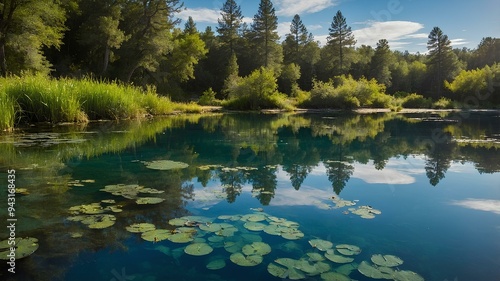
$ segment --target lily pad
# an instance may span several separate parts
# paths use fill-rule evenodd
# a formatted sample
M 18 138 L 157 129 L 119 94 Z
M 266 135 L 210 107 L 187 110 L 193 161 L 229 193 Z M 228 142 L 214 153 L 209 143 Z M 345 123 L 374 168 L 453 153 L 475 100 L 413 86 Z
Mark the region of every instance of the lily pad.
M 337 272 L 326 272 L 321 274 L 321 278 L 326 281 L 351 281 L 351 279 L 347 276 Z
M 230 260 L 234 263 L 241 266 L 247 267 L 259 265 L 263 260 L 263 257 L 260 255 L 251 255 L 247 256 L 239 252 L 235 253 L 234 253 L 230 256 Z
M 394 273 L 394 272 L 391 268 L 385 267 L 380 267 L 374 266 L 365 261 L 363 261 L 359 264 L 358 269 L 358 271 L 365 276 L 370 278 L 379 279 L 393 279 L 392 277 Z
M 242 250 L 243 254 L 248 255 L 246 256 L 253 255 L 260 255 L 262 256 L 270 253 L 271 252 L 271 248 L 268 243 L 260 242 L 253 242 L 252 244 L 248 244 L 244 246 L 243 246 Z
M 75 215 L 82 214 L 100 214 L 104 212 L 105 211 L 102 206 L 98 203 L 93 203 L 89 204 L 86 204 L 75 206 L 69 208 L 70 213 Z
M 115 204 L 116 203 L 115 200 L 111 199 L 104 199 L 106 200 L 101 200 L 102 203 L 111 204 Z
M 325 259 L 321 254 L 317 253 L 307 253 L 307 257 L 308 256 L 310 261 L 316 262 L 325 260 Z
M 193 241 L 194 239 L 190 233 L 177 233 L 168 237 L 168 240 L 175 243 L 187 243 Z
M 305 279 L 306 277 L 304 273 L 295 267 L 298 261 L 293 259 L 287 258 L 279 258 L 275 260 L 275 262 L 286 267 L 286 271 L 281 278 L 287 278 L 292 280 L 296 280 Z M 279 266 L 274 265 L 274 266 L 279 267 Z M 269 272 L 269 268 L 268 266 L 268 270 Z
M 137 199 L 137 197 L 139 193 L 148 194 L 157 194 L 165 192 L 151 188 L 145 188 L 144 186 L 140 186 L 136 184 L 131 184 L 127 185 L 123 184 L 117 184 L 115 185 L 107 185 L 102 189 L 99 190 L 102 191 L 110 193 L 113 195 L 117 196 L 121 196 L 128 199 Z
M 185 253 L 190 255 L 197 256 L 201 256 L 209 254 L 213 251 L 213 248 L 209 245 L 205 243 L 195 243 L 188 245 L 184 250 Z
M 170 230 L 164 229 L 157 229 L 148 231 L 142 233 L 141 238 L 147 241 L 153 242 L 157 242 L 168 239 L 172 234 Z
M 240 242 L 228 241 L 224 243 L 224 248 L 227 252 L 232 253 L 236 253 L 241 251 L 243 246 L 245 246 Z
M 343 274 L 347 276 L 348 276 L 352 273 L 351 272 L 357 269 L 359 265 L 356 263 L 351 263 L 347 264 L 344 264 L 336 268 L 335 271 Z
M 199 227 L 202 230 L 209 232 L 216 232 L 220 230 L 222 228 L 220 224 L 216 223 L 207 223 L 203 224 L 200 224 Z
M 211 261 L 206 265 L 207 269 L 214 270 L 216 270 L 224 268 L 226 265 L 226 263 L 224 259 L 219 258 Z
M 399 266 L 399 265 L 403 264 L 403 260 L 400 259 L 400 258 L 393 255 L 382 255 L 378 254 L 376 255 L 372 255 L 371 260 L 373 263 L 380 266 L 391 267 Z
M 182 169 L 187 168 L 189 165 L 187 163 L 179 162 L 168 160 L 154 160 L 156 161 L 151 161 L 149 162 L 145 161 L 141 162 L 146 165 L 146 168 L 157 170 L 163 170 Z
M 150 197 L 141 197 L 143 198 L 138 198 L 136 201 L 136 203 L 141 205 L 146 204 L 158 204 L 166 200 L 162 198 Z
M 92 215 L 82 216 L 80 217 L 80 221 L 85 224 L 90 228 L 95 229 L 101 229 L 109 227 L 113 225 L 114 225 L 116 218 L 114 215 L 107 214 L 103 214 L 101 215 Z
M 4 240 L 0 242 L 0 260 L 8 260 L 11 258 L 7 255 L 10 255 L 10 248 L 13 247 L 15 248 L 15 258 L 20 259 L 28 256 L 34 253 L 39 247 L 37 238 L 29 237 L 24 238 L 15 238 L 15 245 L 10 245 L 8 240 Z
M 257 222 L 253 222 L 249 221 L 250 222 L 246 222 L 244 225 L 245 228 L 252 231 L 262 231 L 266 226 L 265 224 Z
M 312 247 L 317 249 L 321 251 L 327 251 L 327 250 L 332 248 L 333 247 L 333 243 L 332 242 L 320 239 L 311 239 L 313 240 L 309 240 L 309 243 Z
M 183 226 L 189 221 L 186 219 L 179 218 L 175 218 L 170 220 L 169 221 L 168 223 L 173 226 Z
M 340 244 L 336 246 L 337 251 L 343 255 L 351 256 L 353 255 L 357 255 L 361 253 L 361 249 L 358 246 L 346 244 Z
M 335 250 L 331 249 L 330 249 L 325 253 L 325 257 L 329 260 L 335 263 L 349 263 L 353 262 L 354 259 L 349 257 L 347 257 L 340 255 L 335 254 Z
M 288 240 L 296 240 L 301 238 L 304 237 L 304 233 L 298 230 L 291 230 L 293 231 L 285 232 L 281 233 L 281 237 L 282 237 Z
M 220 236 L 210 236 L 208 239 L 209 242 L 215 243 L 219 243 L 223 241 L 224 241 L 224 237 Z
M 373 208 L 370 206 L 360 206 L 356 209 L 352 208 L 347 209 L 352 213 L 357 215 L 365 219 L 371 219 L 375 218 L 375 215 L 377 215 L 381 214 L 381 211 Z
M 274 263 L 270 263 L 267 268 L 268 272 L 272 275 L 276 277 L 281 278 L 283 279 L 288 277 L 288 269 L 281 266 L 277 265 Z
M 424 281 L 424 278 L 422 277 L 418 274 L 414 272 L 406 270 L 404 270 L 398 271 L 400 270 L 396 271 L 395 272 L 393 276 L 395 281 Z
M 150 223 L 137 223 L 126 227 L 126 230 L 133 233 L 141 233 L 149 231 L 155 230 L 155 225 Z

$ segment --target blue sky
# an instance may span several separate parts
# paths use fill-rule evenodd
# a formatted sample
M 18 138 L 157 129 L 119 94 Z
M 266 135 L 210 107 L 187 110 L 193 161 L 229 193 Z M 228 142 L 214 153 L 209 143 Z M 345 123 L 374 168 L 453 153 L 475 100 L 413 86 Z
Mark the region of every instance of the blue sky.
M 279 23 L 278 31 L 282 39 L 289 30 L 291 20 L 295 14 L 299 14 L 310 32 L 314 34 L 316 40 L 325 43 L 333 17 L 338 10 L 342 11 L 353 31 L 359 46 L 363 44 L 375 46 L 377 41 L 383 38 L 388 40 L 391 48 L 395 50 L 426 53 L 427 49 L 426 44 L 428 35 L 434 26 L 439 26 L 451 40 L 454 47 L 476 48 L 483 37 L 500 37 L 500 1 L 495 0 L 349 0 L 273 0 Z M 209 24 L 215 30 L 221 7 L 226 0 L 184 0 L 185 10 L 178 15 L 185 22 L 188 16 L 192 16 L 200 30 L 204 30 Z M 244 20 L 250 24 L 258 9 L 259 0 L 235 0 L 242 8 Z

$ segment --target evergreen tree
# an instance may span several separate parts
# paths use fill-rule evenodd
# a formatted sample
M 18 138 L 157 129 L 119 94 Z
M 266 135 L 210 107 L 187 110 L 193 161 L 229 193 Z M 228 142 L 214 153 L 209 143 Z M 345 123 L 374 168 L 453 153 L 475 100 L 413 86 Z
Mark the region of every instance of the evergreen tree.
M 196 25 L 192 17 L 190 16 L 189 15 L 188 20 L 185 24 L 184 31 L 185 34 L 194 34 L 198 33 L 198 31 L 196 27 Z
M 428 37 L 427 47 L 429 51 L 429 63 L 432 68 L 431 77 L 434 77 L 434 83 L 438 96 L 441 96 L 441 92 L 444 80 L 448 80 L 453 78 L 458 73 L 459 69 L 458 60 L 456 54 L 452 52 L 451 42 L 439 27 L 434 27 Z
M 240 6 L 238 6 L 234 0 L 226 0 L 226 1 L 221 9 L 221 13 L 222 19 L 218 19 L 218 26 L 216 29 L 222 42 L 229 46 L 230 53 L 233 53 L 236 41 L 239 37 L 239 30 L 242 24 L 242 20 L 243 18 Z
M 297 13 L 293 19 L 290 25 L 290 33 L 286 35 L 286 38 L 283 45 L 284 53 L 284 61 L 287 63 L 299 63 L 299 56 L 300 50 L 303 46 L 309 42 L 309 35 L 307 29 L 300 18 L 300 17 Z
M 391 85 L 391 74 L 390 67 L 392 63 L 392 53 L 390 50 L 388 42 L 385 38 L 378 41 L 376 49 L 371 61 L 371 66 L 370 77 L 376 79 L 379 83 L 384 84 L 388 87 L 392 86 Z
M 333 46 L 335 52 L 336 57 L 338 57 L 340 65 L 339 66 L 339 70 L 340 74 L 344 74 L 345 50 L 346 48 L 351 47 L 356 43 L 350 27 L 346 24 L 346 19 L 339 10 L 334 17 L 330 28 L 329 29 L 329 35 L 327 43 L 328 45 Z
M 58 3 L 58 1 L 46 0 L 5 0 L 0 3 L 0 75 L 5 76 L 9 73 L 13 73 L 18 74 L 23 71 L 48 72 L 51 65 L 46 59 L 43 49 L 54 47 L 59 48 L 62 42 L 63 33 L 65 29 L 64 23 L 66 19 L 64 11 Z
M 282 60 L 282 51 L 278 44 L 279 36 L 277 32 L 278 23 L 278 19 L 275 13 L 275 8 L 270 0 L 261 0 L 257 14 L 254 16 L 251 28 L 252 40 L 255 45 L 255 49 L 260 62 L 258 66 L 262 66 L 274 68 L 280 64 Z

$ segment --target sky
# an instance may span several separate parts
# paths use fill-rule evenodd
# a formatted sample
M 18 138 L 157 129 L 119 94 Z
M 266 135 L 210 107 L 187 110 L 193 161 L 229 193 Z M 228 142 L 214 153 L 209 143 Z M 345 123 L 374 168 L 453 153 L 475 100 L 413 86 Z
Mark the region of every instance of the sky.
M 307 28 L 322 45 L 326 42 L 333 17 L 339 9 L 342 12 L 352 30 L 357 41 L 356 46 L 367 45 L 375 46 L 379 39 L 387 39 L 392 50 L 426 53 L 428 36 L 433 27 L 438 26 L 449 38 L 454 48 L 468 48 L 475 49 L 483 37 L 493 37 L 500 38 L 500 1 L 496 0 L 348 0 L 272 0 L 279 21 L 278 32 L 282 40 L 289 31 L 292 18 L 295 14 L 299 14 Z M 184 9 L 178 16 L 182 21 L 182 26 L 190 15 L 194 20 L 201 32 L 209 25 L 215 32 L 221 8 L 226 0 L 184 0 Z M 259 0 L 236 0 L 237 4 L 241 6 L 245 22 L 251 24 L 252 20 L 258 9 Z

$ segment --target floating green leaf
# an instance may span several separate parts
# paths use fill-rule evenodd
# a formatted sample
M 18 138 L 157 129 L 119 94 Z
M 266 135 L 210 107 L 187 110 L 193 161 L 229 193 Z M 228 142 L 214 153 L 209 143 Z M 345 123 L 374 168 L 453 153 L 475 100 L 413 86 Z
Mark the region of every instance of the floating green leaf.
M 187 243 L 193 241 L 194 239 L 190 233 L 177 233 L 168 237 L 168 240 L 175 243 Z
M 29 237 L 24 238 L 17 238 L 13 241 L 15 241 L 15 245 L 11 245 L 13 240 L 4 240 L 0 242 L 0 260 L 8 260 L 10 259 L 9 255 L 11 254 L 10 248 L 13 247 L 15 248 L 15 259 L 20 259 L 28 256 L 34 253 L 39 247 L 37 238 Z
M 316 262 L 325 260 L 325 259 L 321 254 L 317 253 L 307 253 L 307 257 L 308 256 L 310 261 Z
M 93 203 L 89 204 L 85 204 L 71 207 L 72 208 L 69 208 L 70 213 L 75 215 L 82 214 L 100 214 L 104 212 L 105 211 L 101 205 L 99 204 L 101 203 Z
M 351 263 L 354 259 L 349 257 L 345 257 L 345 256 L 335 254 L 335 250 L 329 248 L 325 254 L 325 257 L 331 261 L 335 263 Z
M 126 227 L 126 230 L 133 233 L 141 233 L 149 231 L 155 230 L 155 225 L 150 223 L 137 223 Z
M 154 161 L 143 161 L 142 163 L 146 165 L 146 168 L 157 170 L 163 170 L 182 169 L 187 168 L 189 165 L 187 163 L 179 162 L 168 160 L 156 160 Z
M 220 230 L 222 228 L 220 224 L 216 223 L 207 223 L 203 224 L 200 224 L 199 227 L 202 230 L 209 232 L 216 232 Z
M 348 277 L 340 273 L 336 272 L 326 272 L 321 274 L 321 278 L 326 281 L 350 281 L 352 280 Z
M 219 258 L 211 261 L 206 265 L 207 269 L 214 270 L 216 270 L 224 268 L 226 265 L 226 263 L 224 259 Z
M 141 238 L 147 241 L 153 242 L 157 242 L 168 239 L 172 234 L 170 230 L 164 229 L 157 229 L 148 231 L 142 233 Z
M 243 246 L 242 250 L 243 254 L 248 255 L 246 256 L 253 255 L 260 255 L 262 256 L 270 253 L 271 252 L 271 248 L 268 243 L 260 242 L 253 242 L 252 244 L 248 244 L 244 246 Z
M 340 244 L 336 246 L 337 251 L 343 255 L 351 256 L 353 255 L 357 255 L 361 253 L 361 249 L 358 246 L 346 244 Z
M 136 203 L 141 205 L 146 204 L 158 204 L 166 200 L 162 198 L 150 197 L 141 197 L 136 200 Z
M 359 265 L 356 263 L 351 263 L 347 264 L 344 264 L 336 268 L 335 271 L 343 274 L 347 276 L 348 276 L 352 273 L 351 272 L 357 269 Z
M 184 251 L 185 253 L 190 255 L 197 256 L 201 256 L 206 255 L 212 252 L 213 250 L 213 248 L 209 245 L 205 243 L 194 243 L 189 245 L 184 249 Z
M 391 268 L 385 267 L 377 267 L 372 265 L 365 261 L 363 261 L 359 264 L 358 269 L 358 271 L 365 276 L 368 277 L 376 279 L 393 279 L 392 277 L 394 273 L 394 272 Z
M 373 263 L 380 266 L 391 267 L 399 266 L 399 265 L 403 264 L 403 260 L 400 259 L 400 258 L 393 255 L 382 255 L 378 254 L 376 255 L 372 255 L 371 260 Z
M 260 255 L 251 255 L 247 256 L 239 252 L 235 253 L 234 253 L 230 256 L 230 260 L 234 263 L 241 266 L 245 266 L 246 267 L 259 265 L 263 260 L 263 257 Z
M 283 279 L 288 277 L 288 269 L 280 266 L 273 263 L 270 263 L 267 268 L 268 272 L 272 275 L 276 277 L 281 278 Z
M 395 272 L 393 276 L 394 276 L 394 280 L 397 281 L 424 281 L 424 278 L 422 277 L 418 274 L 414 272 L 406 270 L 404 270 L 398 271 L 400 270 L 396 271 Z
M 333 247 L 333 243 L 332 242 L 320 239 L 311 239 L 313 240 L 309 240 L 309 244 L 314 248 L 316 248 L 321 251 L 327 251 L 327 250 L 332 248 Z
M 245 228 L 252 231 L 262 231 L 266 226 L 265 224 L 257 222 L 253 222 L 249 221 L 250 222 L 246 222 L 244 225 Z
M 173 226 L 183 226 L 189 221 L 186 219 L 179 218 L 175 218 L 170 220 L 169 221 L 168 223 Z

